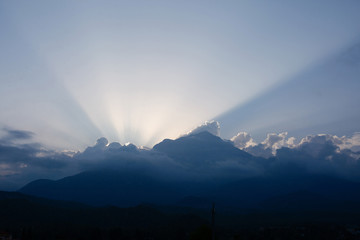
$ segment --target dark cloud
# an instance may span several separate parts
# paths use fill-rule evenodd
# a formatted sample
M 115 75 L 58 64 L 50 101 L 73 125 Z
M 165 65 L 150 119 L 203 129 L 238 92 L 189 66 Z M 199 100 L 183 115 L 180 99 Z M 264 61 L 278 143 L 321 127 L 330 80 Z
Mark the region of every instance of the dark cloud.
M 34 136 L 35 135 L 33 132 L 22 130 L 17 130 L 6 128 L 1 129 L 6 133 L 5 134 L 4 136 L 0 138 L 0 143 L 7 144 L 13 143 L 14 141 L 21 140 L 31 140 Z
M 31 139 L 33 136 L 35 134 L 29 131 L 15 130 L 14 130 L 8 130 L 7 129 L 8 139 Z
M 355 180 L 360 180 L 359 178 L 360 170 L 359 159 L 352 156 L 352 152 L 348 150 L 339 151 L 339 148 L 331 142 L 326 142 L 313 144 L 309 143 L 303 144 L 296 148 L 291 149 L 285 147 L 278 150 L 273 163 L 271 170 L 276 170 L 279 172 L 288 172 L 289 166 L 294 167 L 294 166 L 306 173 L 314 173 L 332 175 Z
M 15 190 L 14 187 L 18 188 L 25 183 L 40 178 L 54 178 L 61 177 L 74 172 L 71 163 L 71 157 L 65 154 L 52 151 L 43 150 L 38 144 L 8 145 L 4 145 L 0 144 L 0 188 L 4 190 Z
M 243 149 L 245 151 L 255 156 L 266 158 L 272 157 L 273 155 L 272 148 L 268 147 L 264 144 L 261 143 L 256 145 L 247 147 Z

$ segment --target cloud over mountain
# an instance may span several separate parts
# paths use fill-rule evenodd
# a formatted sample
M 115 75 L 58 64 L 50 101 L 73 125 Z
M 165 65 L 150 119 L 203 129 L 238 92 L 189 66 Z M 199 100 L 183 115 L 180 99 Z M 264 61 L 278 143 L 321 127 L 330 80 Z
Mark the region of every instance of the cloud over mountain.
M 285 146 L 289 146 L 293 141 L 293 137 L 286 140 L 287 132 L 284 132 L 279 134 L 273 133 L 269 133 L 264 141 L 260 143 L 256 143 L 249 133 L 244 132 L 240 132 L 235 136 L 231 140 L 235 146 L 255 156 L 263 157 L 268 158 L 274 155 L 277 149 Z
M 220 127 L 217 122 L 211 121 L 202 125 L 185 135 L 175 140 L 166 139 L 151 149 L 139 148 L 132 144 L 123 145 L 117 142 L 109 143 L 106 138 L 99 138 L 93 146 L 89 146 L 85 150 L 76 152 L 48 150 L 32 140 L 33 133 L 20 130 L 7 130 L 0 143 L 0 189 L 14 189 L 32 180 L 40 178 L 48 178 L 55 179 L 93 169 L 119 169 L 140 172 L 163 178 L 189 178 L 193 177 L 204 178 L 220 178 L 224 176 L 228 178 L 240 178 L 270 173 L 298 173 L 311 172 L 322 173 L 360 180 L 360 167 L 359 163 L 360 155 L 360 133 L 354 133 L 351 137 L 320 134 L 306 137 L 297 141 L 285 132 L 279 134 L 273 133 L 268 134 L 262 142 L 256 143 L 248 132 L 240 132 L 230 140 L 225 140 L 218 137 Z
M 266 139 L 260 143 L 255 143 L 248 133 L 242 132 L 231 139 L 235 146 L 253 155 L 268 158 L 270 163 L 267 167 L 267 171 L 280 173 L 306 173 L 317 173 L 334 175 L 357 180 L 360 172 L 360 152 L 356 150 L 360 148 L 359 133 L 355 133 L 350 137 L 343 136 L 339 137 L 334 135 L 324 134 L 311 135 L 307 136 L 296 143 L 294 137 L 287 138 L 287 133 L 282 133 L 278 134 L 272 133 L 267 135 Z
M 243 132 L 239 132 L 237 135 L 232 138 L 231 139 L 232 142 L 234 142 L 234 145 L 240 149 L 242 149 L 250 147 L 256 145 L 256 144 L 249 133 Z
M 328 144 L 332 144 L 339 151 L 345 150 L 353 152 L 355 155 L 360 149 L 360 133 L 358 132 L 355 133 L 350 137 L 345 136 L 339 137 L 335 135 L 324 134 L 310 135 L 303 138 L 297 143 L 295 137 L 287 137 L 287 131 L 279 134 L 273 133 L 268 133 L 266 139 L 260 143 L 256 143 L 249 133 L 244 132 L 240 132 L 230 140 L 235 144 L 233 145 L 237 147 L 256 156 L 269 157 L 276 155 L 276 150 L 286 147 L 294 149 L 302 149 L 311 155 L 316 156 L 322 147 Z
M 205 131 L 206 131 L 216 136 L 220 136 L 220 126 L 219 122 L 215 121 L 206 121 L 205 123 L 200 125 L 194 129 L 190 131 L 186 134 L 184 135 L 188 135 L 195 134 Z

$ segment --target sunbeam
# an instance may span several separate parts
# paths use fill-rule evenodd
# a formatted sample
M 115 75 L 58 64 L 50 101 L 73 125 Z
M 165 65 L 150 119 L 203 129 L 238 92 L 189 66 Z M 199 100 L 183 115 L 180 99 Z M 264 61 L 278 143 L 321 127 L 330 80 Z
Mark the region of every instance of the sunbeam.
M 315 134 L 319 132 L 342 135 L 343 134 L 351 134 L 358 129 L 357 121 L 360 120 L 360 113 L 354 109 L 359 108 L 360 98 L 358 92 L 360 85 L 358 78 L 360 74 L 360 42 L 357 42 L 344 50 L 322 62 L 308 69 L 304 69 L 302 72 L 245 104 L 242 104 L 214 118 L 223 125 L 222 131 L 223 136 L 228 138 L 232 136 L 234 132 L 247 131 L 252 132 L 257 139 L 263 138 L 266 132 L 280 132 L 285 131 L 290 132 L 292 136 L 303 137 L 309 134 Z M 348 124 L 342 124 L 345 120 Z

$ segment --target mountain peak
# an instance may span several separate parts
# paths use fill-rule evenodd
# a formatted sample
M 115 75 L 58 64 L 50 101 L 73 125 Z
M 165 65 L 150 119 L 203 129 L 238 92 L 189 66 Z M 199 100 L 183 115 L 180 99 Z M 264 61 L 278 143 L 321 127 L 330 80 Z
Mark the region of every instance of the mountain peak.
M 205 164 L 212 164 L 218 161 L 229 159 L 249 159 L 253 157 L 251 155 L 235 147 L 231 142 L 224 140 L 219 137 L 212 134 L 206 131 L 203 131 L 198 133 L 187 135 L 174 140 L 166 139 L 154 146 L 153 149 L 157 151 L 162 152 L 166 154 L 170 157 L 177 161 L 186 162 L 191 165 L 197 166 L 201 166 Z
M 187 136 L 196 136 L 202 138 L 217 138 L 221 139 L 221 138 L 213 134 L 208 131 L 205 130 L 197 133 L 192 133 Z

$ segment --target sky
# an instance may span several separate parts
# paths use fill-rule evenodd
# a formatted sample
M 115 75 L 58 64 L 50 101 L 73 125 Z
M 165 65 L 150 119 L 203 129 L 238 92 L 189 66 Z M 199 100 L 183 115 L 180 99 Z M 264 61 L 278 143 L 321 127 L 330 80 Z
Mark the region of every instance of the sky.
M 310 134 L 324 133 L 341 136 L 345 135 L 350 136 L 355 132 L 359 131 L 360 113 L 360 96 L 358 93 L 360 89 L 360 41 L 337 54 L 314 66 L 294 76 L 245 103 L 241 103 L 228 111 L 219 115 L 216 119 L 222 124 L 222 133 L 224 137 L 229 138 L 233 135 L 234 129 L 250 132 L 258 140 L 263 138 L 265 132 L 270 130 L 277 133 L 288 132 L 292 137 L 302 138 Z
M 83 150 L 101 137 L 124 144 L 128 142 L 150 147 L 165 138 L 176 138 L 208 120 L 217 120 L 221 126 L 220 136 L 230 139 L 239 132 L 249 132 L 255 139 L 264 139 L 267 133 L 288 131 L 290 135 L 302 138 L 309 134 L 321 133 L 351 136 L 355 132 L 359 132 L 359 82 L 360 5 L 359 1 L 255 1 L 33 1 L 0 1 L 0 126 L 2 139 L 6 139 L 9 132 L 18 130 L 32 132 L 31 140 L 51 149 Z M 27 141 L 22 137 L 16 141 Z

